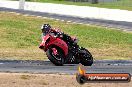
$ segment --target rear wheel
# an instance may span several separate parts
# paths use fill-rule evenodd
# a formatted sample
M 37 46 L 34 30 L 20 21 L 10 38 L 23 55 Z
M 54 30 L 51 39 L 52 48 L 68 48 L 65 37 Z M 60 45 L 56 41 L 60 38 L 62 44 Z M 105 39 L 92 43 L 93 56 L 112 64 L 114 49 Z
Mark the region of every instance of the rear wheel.
M 64 58 L 63 51 L 61 49 L 54 47 L 49 48 L 46 52 L 46 56 L 47 54 L 48 58 L 51 62 L 57 66 L 62 66 L 64 63 Z M 54 54 L 53 50 L 51 49 L 54 48 L 57 50 L 57 54 Z
M 91 54 L 87 49 L 83 48 L 81 48 L 82 53 L 81 56 L 80 60 L 81 64 L 83 64 L 85 66 L 91 66 L 93 63 L 93 58 Z

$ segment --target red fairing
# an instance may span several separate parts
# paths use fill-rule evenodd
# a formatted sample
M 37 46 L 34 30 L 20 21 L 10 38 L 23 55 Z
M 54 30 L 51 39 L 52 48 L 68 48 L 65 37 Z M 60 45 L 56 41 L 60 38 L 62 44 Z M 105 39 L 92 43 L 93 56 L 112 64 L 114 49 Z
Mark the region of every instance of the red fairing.
M 65 55 L 65 57 L 68 53 L 68 47 L 66 43 L 62 40 L 58 38 L 55 39 L 57 40 L 55 40 L 50 43 L 49 43 L 48 47 L 54 44 L 55 45 L 59 47 L 64 51 Z
M 42 41 L 40 45 L 41 46 L 45 46 L 45 43 L 48 38 L 50 38 L 49 34 L 45 36 L 43 36 Z
M 40 45 L 40 46 L 44 46 L 44 48 L 45 46 L 44 51 L 47 51 L 48 48 L 53 45 L 60 47 L 64 52 L 65 56 L 68 54 L 68 47 L 66 43 L 67 42 L 65 42 L 59 38 L 58 37 L 56 38 L 48 34 L 49 35 L 44 36 L 41 44 Z

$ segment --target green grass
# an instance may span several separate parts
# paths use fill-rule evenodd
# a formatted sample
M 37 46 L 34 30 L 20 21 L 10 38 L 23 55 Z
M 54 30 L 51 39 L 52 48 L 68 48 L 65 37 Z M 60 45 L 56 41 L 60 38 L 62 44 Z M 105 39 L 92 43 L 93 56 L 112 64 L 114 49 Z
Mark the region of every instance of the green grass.
M 29 59 L 36 60 L 42 60 L 47 58 L 44 52 L 38 48 L 39 43 L 40 45 L 41 39 L 41 32 L 40 28 L 41 24 L 45 23 L 49 23 L 50 24 L 54 27 L 58 27 L 62 29 L 61 30 L 70 35 L 77 36 L 79 39 L 79 45 L 89 49 L 89 50 L 93 55 L 95 59 L 132 59 L 132 33 L 129 33 L 118 30 L 111 29 L 103 27 L 99 27 L 91 25 L 85 25 L 75 24 L 47 19 L 30 16 L 17 15 L 16 13 L 12 13 L 0 12 L 0 58 L 3 59 L 24 59 L 31 60 Z
M 118 9 L 131 10 L 132 10 L 132 0 L 120 0 L 113 2 L 101 2 L 97 4 L 92 4 L 88 2 L 76 2 L 61 0 L 26 0 L 29 1 L 38 2 L 51 3 L 65 4 L 72 5 L 86 6 L 91 6 L 96 7 L 107 8 Z

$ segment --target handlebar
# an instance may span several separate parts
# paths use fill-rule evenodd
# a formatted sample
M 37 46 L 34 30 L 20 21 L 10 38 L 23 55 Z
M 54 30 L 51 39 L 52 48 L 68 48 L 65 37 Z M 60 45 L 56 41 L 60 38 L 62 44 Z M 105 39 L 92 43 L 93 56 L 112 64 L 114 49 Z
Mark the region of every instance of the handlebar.
M 62 33 L 58 33 L 55 35 L 54 33 L 50 33 L 49 35 L 56 38 L 59 37 L 63 37 L 63 34 Z

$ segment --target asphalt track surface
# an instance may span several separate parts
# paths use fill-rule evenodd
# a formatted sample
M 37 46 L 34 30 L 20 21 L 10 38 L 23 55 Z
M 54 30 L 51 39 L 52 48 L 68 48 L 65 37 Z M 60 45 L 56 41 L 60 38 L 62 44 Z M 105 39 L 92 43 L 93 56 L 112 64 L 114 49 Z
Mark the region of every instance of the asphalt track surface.
M 26 60 L 28 61 L 23 60 L 0 60 L 0 72 L 16 72 L 20 73 L 18 72 L 29 73 L 49 73 L 53 74 L 51 73 L 70 74 L 74 74 L 78 72 L 78 65 L 80 64 L 64 64 L 64 66 L 57 66 L 53 65 L 50 61 L 34 61 L 32 60 L 33 61 Z M 132 74 L 132 60 L 118 60 L 114 61 L 110 60 L 98 60 L 94 61 L 94 62 L 92 66 L 85 66 L 85 68 L 88 74 L 89 73 L 128 73 Z
M 0 60 L 0 72 L 20 72 L 37 73 L 60 73 L 73 74 L 77 73 L 77 70 L 78 64 L 66 64 L 63 66 L 55 66 L 49 61 L 31 61 L 13 60 Z M 102 26 L 114 28 L 119 28 L 121 30 L 128 31 L 132 31 L 132 23 L 130 22 L 116 21 L 102 20 L 86 18 L 81 18 L 68 16 L 55 14 L 45 13 L 41 12 L 37 12 L 21 10 L 6 8 L 4 8 L 0 7 L 0 11 L 14 12 L 23 14 L 24 15 L 30 15 L 39 16 L 43 17 L 52 18 L 56 20 L 65 21 L 75 23 L 86 24 L 90 24 Z M 128 73 L 132 74 L 132 60 L 119 60 L 115 61 L 105 60 L 99 60 L 94 62 L 92 66 L 85 66 L 87 73 Z
M 92 24 L 94 25 L 108 27 L 113 28 L 117 28 L 121 30 L 128 31 L 132 31 L 132 22 L 117 21 L 105 20 L 96 19 L 86 18 L 82 18 L 70 16 L 62 15 L 47 13 L 34 11 L 22 10 L 16 9 L 12 9 L 8 8 L 0 7 L 0 11 L 14 12 L 19 13 L 26 15 L 32 15 L 37 16 L 41 17 L 39 16 L 44 17 L 51 18 L 57 20 L 70 22 L 74 23 L 85 24 Z

